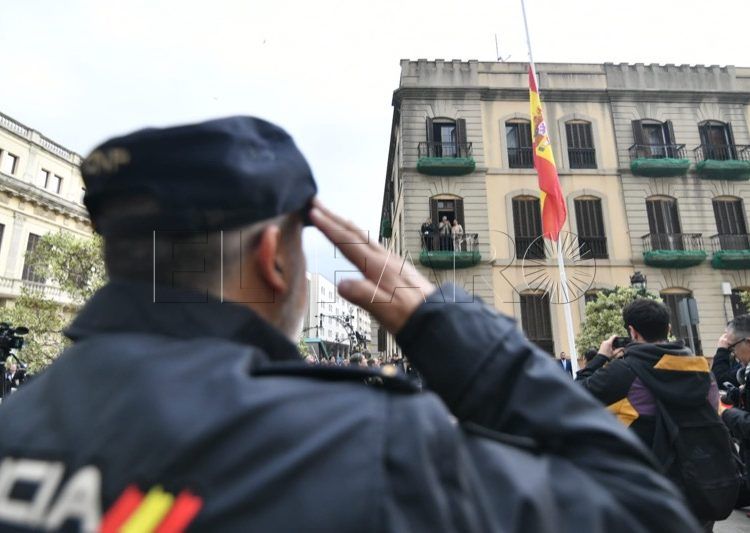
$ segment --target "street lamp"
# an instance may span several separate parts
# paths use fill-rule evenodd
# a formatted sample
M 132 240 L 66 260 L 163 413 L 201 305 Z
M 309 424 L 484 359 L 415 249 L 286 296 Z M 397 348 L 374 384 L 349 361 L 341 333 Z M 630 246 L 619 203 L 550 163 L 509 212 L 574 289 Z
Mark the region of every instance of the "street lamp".
M 630 278 L 630 286 L 640 292 L 645 292 L 647 285 L 647 278 L 640 271 L 636 271 Z

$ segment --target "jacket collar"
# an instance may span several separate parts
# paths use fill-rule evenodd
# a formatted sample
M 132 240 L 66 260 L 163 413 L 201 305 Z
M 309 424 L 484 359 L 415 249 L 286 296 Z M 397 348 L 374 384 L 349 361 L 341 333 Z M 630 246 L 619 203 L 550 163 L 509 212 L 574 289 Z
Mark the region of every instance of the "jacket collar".
M 178 293 L 160 287 L 157 293 L 166 295 L 154 303 L 154 288 L 151 284 L 121 280 L 113 280 L 94 294 L 65 331 L 66 336 L 76 342 L 95 335 L 111 333 L 140 333 L 161 335 L 183 339 L 213 337 L 259 347 L 273 360 L 299 360 L 299 353 L 294 345 L 278 330 L 247 307 L 229 302 L 222 302 L 210 296 L 183 290 Z M 165 302 L 179 298 L 167 298 L 170 294 L 184 300 Z

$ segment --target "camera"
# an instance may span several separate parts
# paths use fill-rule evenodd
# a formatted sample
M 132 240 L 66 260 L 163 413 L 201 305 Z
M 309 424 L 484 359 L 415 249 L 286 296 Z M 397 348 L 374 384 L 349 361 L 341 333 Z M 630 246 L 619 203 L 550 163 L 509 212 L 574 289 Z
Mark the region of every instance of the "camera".
M 23 326 L 13 327 L 8 323 L 2 322 L 0 325 L 0 353 L 6 357 L 12 349 L 18 350 L 22 348 L 24 341 L 23 336 L 29 333 L 29 329 Z
M 617 336 L 613 341 L 612 345 L 613 349 L 623 348 L 627 346 L 631 341 L 632 340 L 628 337 L 621 337 Z

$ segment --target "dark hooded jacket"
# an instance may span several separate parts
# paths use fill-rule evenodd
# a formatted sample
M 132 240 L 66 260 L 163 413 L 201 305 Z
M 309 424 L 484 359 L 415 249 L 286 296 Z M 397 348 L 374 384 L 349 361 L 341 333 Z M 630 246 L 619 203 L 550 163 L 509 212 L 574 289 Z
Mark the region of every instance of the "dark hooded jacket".
M 599 354 L 583 369 L 578 372 L 576 380 L 580 383 L 613 412 L 623 424 L 631 428 L 658 457 L 663 456 L 664 450 L 660 449 L 664 444 L 655 438 L 656 428 L 657 400 L 663 404 L 680 408 L 697 408 L 709 404 L 716 410 L 718 403 L 718 389 L 709 371 L 708 363 L 704 357 L 696 356 L 680 342 L 652 344 L 631 343 L 623 357 L 610 362 L 606 356 Z M 644 380 L 637 376 L 634 369 L 637 365 L 646 370 L 643 374 Z

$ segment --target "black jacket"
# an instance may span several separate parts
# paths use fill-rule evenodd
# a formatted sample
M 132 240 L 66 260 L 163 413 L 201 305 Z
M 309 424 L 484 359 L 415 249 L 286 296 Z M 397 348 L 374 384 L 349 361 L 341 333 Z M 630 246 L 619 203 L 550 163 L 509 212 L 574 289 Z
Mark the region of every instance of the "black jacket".
M 20 516 L 0 509 L 0 531 L 13 531 L 21 523 L 36 529 L 76 524 L 80 517 L 91 530 L 102 520 L 110 531 L 123 520 L 180 521 L 196 531 L 351 532 L 373 531 L 580 532 L 699 531 L 678 492 L 654 467 L 644 447 L 520 333 L 515 323 L 457 289 L 458 303 L 443 302 L 454 289 L 437 291 L 412 316 L 397 338 L 432 392 L 414 393 L 406 381 L 374 370 L 301 366 L 294 345 L 244 307 L 209 300 L 199 304 L 152 304 L 151 288 L 116 281 L 101 290 L 84 308 L 68 332 L 75 342 L 48 370 L 0 406 L 0 481 L 26 476 L 49 488 L 49 501 Z M 19 479 L 15 498 L 28 497 L 28 479 Z
M 730 350 L 718 347 L 713 359 L 711 370 L 716 380 L 719 387 L 723 389 L 726 381 L 738 388 L 737 372 L 741 367 L 740 363 L 732 358 Z
M 666 450 L 654 450 L 663 444 L 654 442 L 657 399 L 663 403 L 683 407 L 698 407 L 710 404 L 715 414 L 718 404 L 718 392 L 715 382 L 711 377 L 705 358 L 695 356 L 681 342 L 646 344 L 632 343 L 628 345 L 624 357 L 610 361 L 600 353 L 583 369 L 578 372 L 576 380 L 612 411 L 623 424 L 631 428 L 658 457 L 666 454 Z M 635 364 L 646 368 L 647 384 L 638 378 L 632 368 Z

